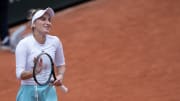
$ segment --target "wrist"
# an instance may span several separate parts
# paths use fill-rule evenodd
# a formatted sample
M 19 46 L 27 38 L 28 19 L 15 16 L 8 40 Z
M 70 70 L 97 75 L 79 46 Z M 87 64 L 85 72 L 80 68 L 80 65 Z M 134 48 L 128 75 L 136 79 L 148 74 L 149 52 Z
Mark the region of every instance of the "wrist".
M 58 81 L 59 80 L 63 80 L 64 74 L 65 73 L 59 73 L 57 76 Z
M 59 75 L 64 75 L 64 72 L 60 72 L 60 73 L 57 74 Z

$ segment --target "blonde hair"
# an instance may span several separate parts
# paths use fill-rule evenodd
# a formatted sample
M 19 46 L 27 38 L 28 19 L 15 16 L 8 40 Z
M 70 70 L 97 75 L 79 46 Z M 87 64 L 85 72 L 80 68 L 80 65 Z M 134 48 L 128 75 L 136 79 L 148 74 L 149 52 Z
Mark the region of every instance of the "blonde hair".
M 38 8 L 39 9 L 30 9 L 28 12 L 27 20 L 28 18 L 28 20 L 32 20 L 32 18 L 37 11 L 42 10 Z
M 29 26 L 31 26 L 31 22 L 32 18 L 36 12 L 37 12 L 42 9 L 37 8 L 39 9 L 31 9 L 28 11 L 27 20 L 29 20 Z M 34 29 L 35 28 L 31 27 L 32 31 L 34 31 Z

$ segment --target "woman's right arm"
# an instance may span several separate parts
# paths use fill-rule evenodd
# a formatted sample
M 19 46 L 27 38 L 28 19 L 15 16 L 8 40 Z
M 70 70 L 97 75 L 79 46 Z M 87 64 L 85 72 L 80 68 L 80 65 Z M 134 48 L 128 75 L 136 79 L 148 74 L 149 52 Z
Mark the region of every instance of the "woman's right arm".
M 25 70 L 26 63 L 27 57 L 27 50 L 28 52 L 26 45 L 23 44 L 25 43 L 19 42 L 18 46 L 17 44 L 15 55 L 16 59 L 16 76 L 18 79 L 25 80 L 33 77 L 33 73 L 34 72 L 30 71 Z
M 24 71 L 26 70 L 22 71 L 22 72 L 20 76 L 21 79 L 24 80 L 29 79 L 33 77 L 33 71 Z

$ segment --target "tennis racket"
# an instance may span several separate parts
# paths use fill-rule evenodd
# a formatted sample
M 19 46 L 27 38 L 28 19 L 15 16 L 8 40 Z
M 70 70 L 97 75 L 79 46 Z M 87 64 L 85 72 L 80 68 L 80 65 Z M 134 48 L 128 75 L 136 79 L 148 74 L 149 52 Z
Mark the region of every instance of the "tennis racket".
M 49 54 L 44 52 L 43 52 L 39 54 L 36 58 L 34 62 L 33 75 L 33 77 L 36 83 L 41 86 L 48 85 L 52 83 L 56 80 L 56 77 L 54 69 L 54 65 L 53 60 Z M 68 88 L 66 87 L 62 84 L 61 86 L 60 84 L 60 88 L 63 92 L 67 93 L 68 92 Z

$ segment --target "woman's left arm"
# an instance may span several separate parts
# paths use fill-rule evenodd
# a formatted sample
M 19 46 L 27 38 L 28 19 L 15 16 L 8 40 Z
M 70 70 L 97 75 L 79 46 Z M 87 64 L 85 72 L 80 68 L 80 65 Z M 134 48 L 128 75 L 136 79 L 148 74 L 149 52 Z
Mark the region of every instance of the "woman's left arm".
M 57 69 L 57 80 L 61 80 L 62 82 L 64 75 L 64 74 L 66 70 L 66 69 L 65 65 L 60 65 L 62 66 L 58 66 Z
M 56 81 L 54 83 L 55 86 L 59 86 L 63 84 L 62 83 L 64 75 L 66 69 L 65 65 L 60 65 L 62 66 L 57 66 L 57 70 Z
M 56 75 L 57 80 L 53 83 L 56 85 L 61 85 L 62 83 L 62 79 L 63 81 L 64 74 L 66 70 L 65 61 L 64 55 L 63 48 L 61 41 L 56 37 L 57 40 L 56 41 L 57 48 L 56 49 L 55 58 L 55 62 L 57 69 L 57 77 Z

